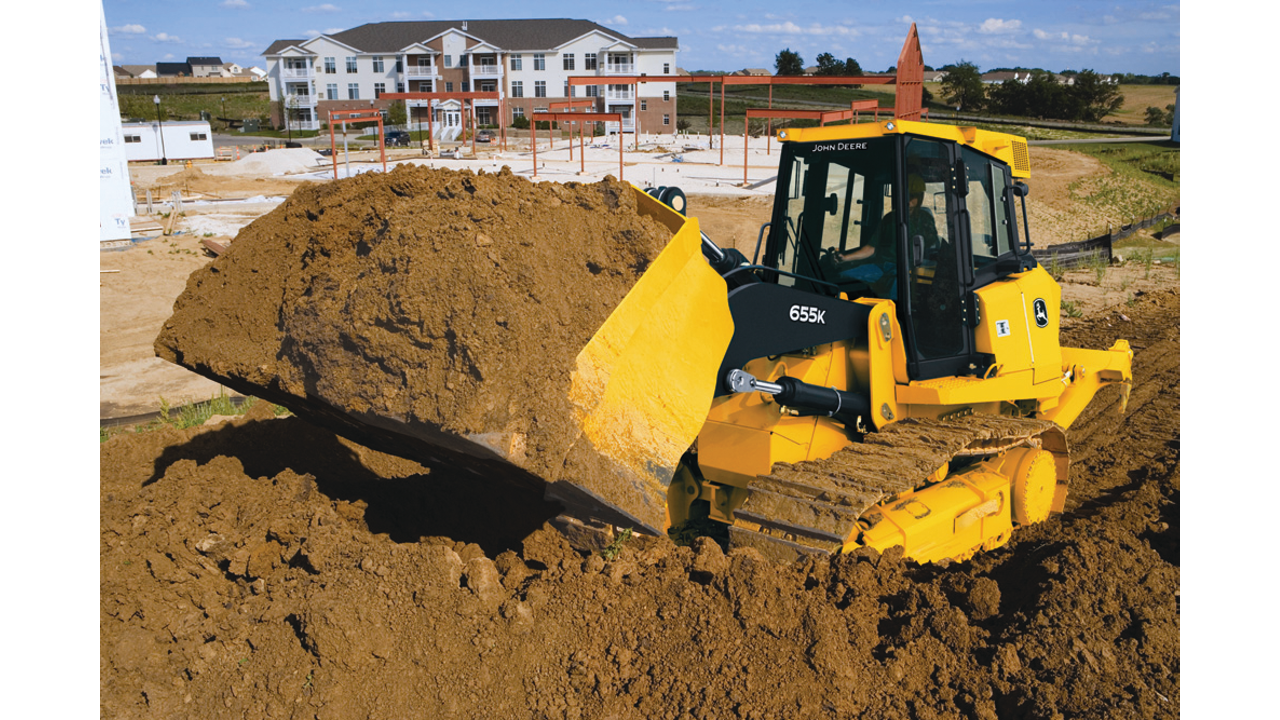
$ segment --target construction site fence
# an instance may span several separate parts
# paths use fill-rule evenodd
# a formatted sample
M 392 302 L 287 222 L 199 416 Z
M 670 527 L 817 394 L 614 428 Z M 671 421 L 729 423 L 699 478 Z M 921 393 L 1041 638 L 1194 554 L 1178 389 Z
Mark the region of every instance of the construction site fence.
M 240 77 L 205 77 L 171 76 L 152 78 L 124 78 L 117 76 L 114 81 L 118 85 L 162 85 L 185 84 L 230 84 L 264 82 L 266 78 L 259 78 L 254 76 Z
M 1132 222 L 1098 236 L 1081 241 L 1055 245 L 1043 248 L 1033 248 L 1032 254 L 1042 265 L 1053 266 L 1063 269 L 1071 269 L 1092 264 L 1100 258 L 1109 264 L 1112 260 L 1114 243 L 1129 237 L 1135 233 L 1162 223 L 1174 222 L 1161 229 L 1155 236 L 1160 238 L 1172 235 L 1179 227 L 1176 221 L 1180 212 L 1180 207 L 1174 207 L 1143 219 Z

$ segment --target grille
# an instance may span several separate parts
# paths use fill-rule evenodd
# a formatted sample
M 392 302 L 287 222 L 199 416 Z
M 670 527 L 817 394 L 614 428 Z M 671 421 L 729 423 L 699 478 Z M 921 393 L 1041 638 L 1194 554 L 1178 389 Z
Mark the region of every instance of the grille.
M 1014 140 L 1012 144 L 1014 167 L 1016 171 L 1030 173 L 1030 164 L 1028 148 L 1026 142 Z

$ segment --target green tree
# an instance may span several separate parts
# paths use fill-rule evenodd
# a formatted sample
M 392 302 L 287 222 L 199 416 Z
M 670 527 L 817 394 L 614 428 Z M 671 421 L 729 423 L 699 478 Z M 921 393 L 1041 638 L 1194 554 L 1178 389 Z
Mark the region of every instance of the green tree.
M 405 126 L 408 122 L 408 116 L 406 106 L 406 101 L 400 100 L 392 102 L 387 112 L 387 123 L 394 126 Z
M 844 63 L 838 61 L 831 53 L 821 53 L 816 57 L 817 69 L 815 74 L 821 76 L 836 76 L 843 75 L 845 70 Z
M 980 72 L 974 63 L 963 61 L 949 67 L 948 73 L 942 82 L 943 97 L 946 102 L 959 110 L 974 111 L 981 110 L 985 104 L 986 90 L 982 82 Z
M 1091 122 L 1096 122 L 1123 106 L 1124 97 L 1120 92 L 1118 84 L 1109 81 L 1091 70 L 1084 70 L 1076 76 L 1075 84 L 1071 87 L 1072 93 L 1077 99 L 1080 109 L 1080 119 Z
M 801 56 L 797 53 L 792 51 L 788 48 L 778 53 L 775 60 L 776 74 L 780 76 L 798 76 L 803 75 L 804 69 L 804 64 Z

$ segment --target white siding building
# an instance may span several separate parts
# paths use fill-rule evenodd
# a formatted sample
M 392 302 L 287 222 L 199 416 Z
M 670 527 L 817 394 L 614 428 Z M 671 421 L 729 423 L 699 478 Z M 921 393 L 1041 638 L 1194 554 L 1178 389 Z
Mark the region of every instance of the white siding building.
M 162 124 L 163 130 L 161 135 L 159 122 L 122 124 L 122 131 L 125 153 L 127 161 L 158 161 L 164 159 L 175 161 L 215 157 L 210 124 L 204 121 L 167 121 Z
M 386 109 L 391 102 L 378 99 L 383 92 L 498 92 L 505 103 L 505 117 L 500 117 L 501 101 L 476 101 L 477 122 L 483 125 L 494 125 L 549 108 L 551 103 L 571 99 L 596 98 L 596 111 L 623 113 L 623 131 L 635 131 L 637 120 L 644 132 L 675 132 L 676 122 L 677 37 L 632 38 L 586 20 L 530 19 L 374 23 L 308 40 L 277 40 L 265 51 L 274 122 L 282 126 L 282 103 L 296 129 L 318 129 L 331 110 Z M 461 105 L 456 101 L 432 102 L 434 119 L 445 138 L 461 125 Z M 426 122 L 426 101 L 409 101 L 410 124 Z M 569 87 L 570 76 L 598 76 L 600 84 Z M 608 80 L 645 75 L 646 82 L 633 85 Z

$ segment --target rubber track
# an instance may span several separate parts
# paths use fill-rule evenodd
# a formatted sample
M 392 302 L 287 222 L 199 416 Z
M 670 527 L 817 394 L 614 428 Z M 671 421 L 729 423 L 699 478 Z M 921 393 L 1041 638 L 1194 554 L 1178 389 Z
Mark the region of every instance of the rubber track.
M 1022 445 L 1040 445 L 1065 459 L 1066 449 L 1064 435 L 1055 423 L 1042 420 L 986 415 L 974 415 L 942 421 L 909 418 L 864 437 L 862 442 L 850 445 L 823 460 L 775 464 L 770 475 L 760 476 L 749 484 L 750 496 L 735 513 L 736 519 L 761 526 L 759 531 L 738 525 L 729 528 L 732 547 L 752 546 L 767 556 L 786 561 L 803 554 L 835 553 L 857 532 L 859 519 L 882 503 L 925 484 L 933 473 L 955 458 L 990 455 Z

